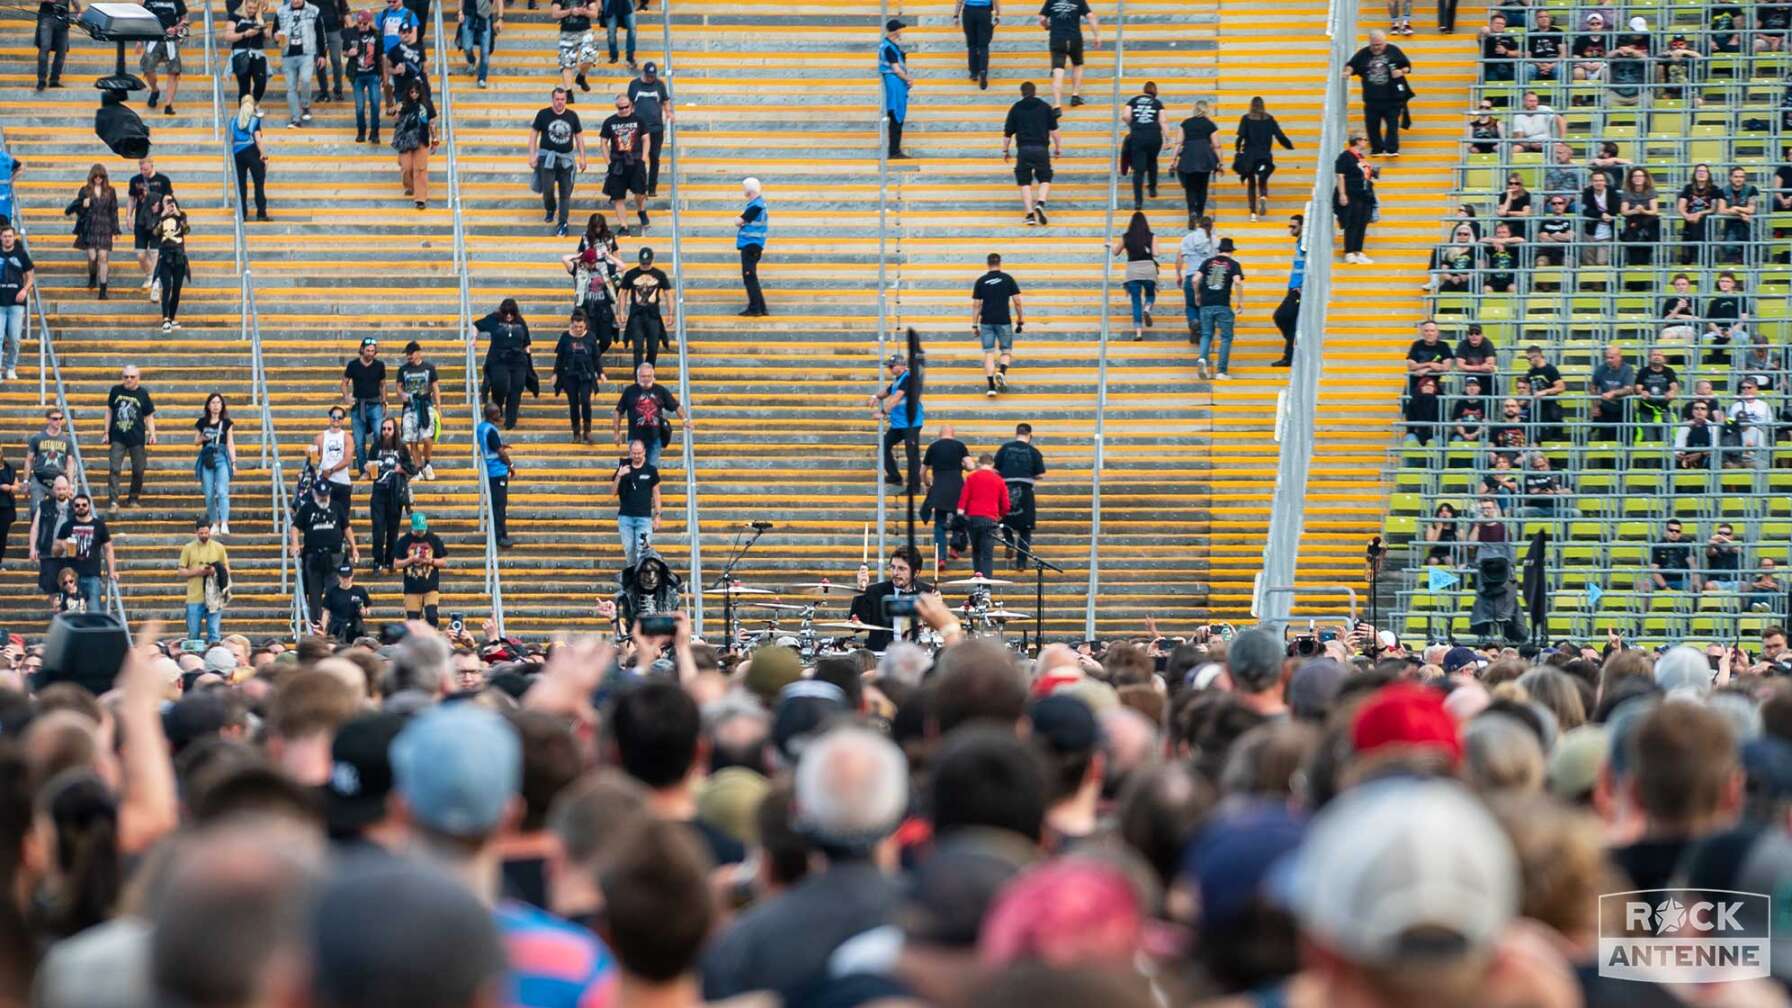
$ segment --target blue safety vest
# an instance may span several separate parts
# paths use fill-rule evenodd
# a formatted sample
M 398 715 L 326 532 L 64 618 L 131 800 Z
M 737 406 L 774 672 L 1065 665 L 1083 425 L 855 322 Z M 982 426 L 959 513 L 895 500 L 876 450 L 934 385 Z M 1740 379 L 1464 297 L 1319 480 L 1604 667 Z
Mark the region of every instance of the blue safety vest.
M 239 125 L 236 118 L 232 117 L 229 121 L 231 150 L 233 154 L 253 146 L 255 142 L 255 124 L 252 118 L 250 127 L 245 129 Z
M 756 207 L 760 210 L 757 217 L 748 221 L 738 229 L 736 247 L 740 249 L 752 245 L 765 246 L 769 223 L 769 212 L 762 196 L 756 196 L 747 203 L 747 210 Z
M 1299 290 L 1303 288 L 1306 263 L 1305 235 L 1303 231 L 1303 236 L 1295 241 L 1296 248 L 1291 267 L 1291 271 L 1288 282 L 1288 290 Z

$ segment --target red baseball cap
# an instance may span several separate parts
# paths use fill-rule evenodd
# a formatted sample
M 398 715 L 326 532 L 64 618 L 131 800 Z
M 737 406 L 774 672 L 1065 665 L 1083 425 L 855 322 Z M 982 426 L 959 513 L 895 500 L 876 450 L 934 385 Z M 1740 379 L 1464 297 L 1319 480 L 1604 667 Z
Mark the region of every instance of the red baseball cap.
M 1443 694 L 1430 687 L 1409 683 L 1395 683 L 1376 692 L 1360 708 L 1354 718 L 1351 729 L 1352 746 L 1357 754 L 1363 755 L 1391 746 L 1434 748 L 1447 753 L 1453 764 L 1460 761 L 1463 749 L 1457 723 L 1445 709 Z

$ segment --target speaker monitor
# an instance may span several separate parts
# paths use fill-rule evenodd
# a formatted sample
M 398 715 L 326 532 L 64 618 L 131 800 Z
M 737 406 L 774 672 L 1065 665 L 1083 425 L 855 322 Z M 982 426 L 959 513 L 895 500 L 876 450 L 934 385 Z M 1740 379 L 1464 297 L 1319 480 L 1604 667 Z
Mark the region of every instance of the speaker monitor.
M 59 613 L 52 621 L 46 635 L 42 667 L 37 678 L 38 689 L 57 682 L 71 682 L 98 696 L 111 689 L 125 658 L 129 645 L 124 627 L 112 615 L 97 613 Z

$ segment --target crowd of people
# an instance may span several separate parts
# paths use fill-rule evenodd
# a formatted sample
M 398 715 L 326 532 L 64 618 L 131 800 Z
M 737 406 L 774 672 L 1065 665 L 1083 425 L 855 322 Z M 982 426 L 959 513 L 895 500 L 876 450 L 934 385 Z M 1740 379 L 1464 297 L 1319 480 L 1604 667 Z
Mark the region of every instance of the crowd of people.
M 292 647 L 230 635 L 208 649 L 159 646 L 152 624 L 107 672 L 10 639 L 0 650 L 0 861 L 9 882 L 1 909 L 0 1004 L 105 1008 L 171 1004 L 369 1006 L 960 1005 L 1107 1008 L 1169 1004 L 1480 1008 L 1787 1003 L 1784 963 L 1764 977 L 1692 984 L 1666 972 L 1639 980 L 1607 976 L 1603 940 L 1693 933 L 1602 911 L 1604 895 L 1672 887 L 1687 905 L 1726 891 L 1777 893 L 1784 887 L 1792 781 L 1792 656 L 1777 626 L 1752 651 L 1638 650 L 1622 640 L 1521 651 L 1436 645 L 1414 653 L 1363 623 L 1284 633 L 1219 625 L 1046 646 L 1031 660 L 964 632 L 937 595 L 918 596 L 914 616 L 946 640 L 937 656 L 906 642 L 806 662 L 786 646 L 718 654 L 677 615 L 651 633 L 640 618 L 622 644 L 565 639 L 544 650 L 484 632 L 399 622 L 344 644 L 313 636 Z M 1767 931 L 1771 914 L 1758 907 L 1739 925 Z

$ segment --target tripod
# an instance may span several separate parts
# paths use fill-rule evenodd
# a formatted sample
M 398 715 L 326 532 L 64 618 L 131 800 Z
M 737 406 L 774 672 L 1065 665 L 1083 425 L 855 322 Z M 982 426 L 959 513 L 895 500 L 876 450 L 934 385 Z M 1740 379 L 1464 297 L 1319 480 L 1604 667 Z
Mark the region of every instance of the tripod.
M 1031 648 L 1032 655 L 1036 658 L 1042 647 L 1043 589 L 1044 571 L 1048 569 L 1064 575 L 1064 569 L 1044 559 L 1019 542 L 1018 537 L 1010 546 L 1034 569 L 1036 584 L 1036 593 Z
M 764 533 L 765 529 L 754 526 L 749 537 L 743 544 L 737 532 L 733 554 L 723 567 L 712 585 L 712 590 L 723 591 L 725 652 L 732 651 L 735 646 L 737 633 L 734 620 L 733 602 L 734 594 L 730 584 L 733 573 L 738 563 Z

